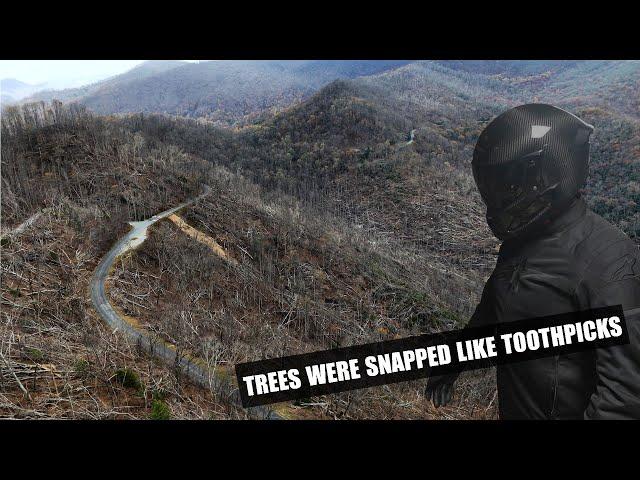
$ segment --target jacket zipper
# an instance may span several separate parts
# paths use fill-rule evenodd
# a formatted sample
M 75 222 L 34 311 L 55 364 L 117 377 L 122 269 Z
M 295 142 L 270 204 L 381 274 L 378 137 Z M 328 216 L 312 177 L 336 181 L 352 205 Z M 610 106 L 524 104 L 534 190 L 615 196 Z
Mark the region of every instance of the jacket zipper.
M 558 376 L 559 362 L 560 356 L 555 356 L 555 372 L 554 376 L 553 395 L 552 407 L 551 409 L 550 416 L 552 420 L 556 413 L 557 390 L 558 388 Z

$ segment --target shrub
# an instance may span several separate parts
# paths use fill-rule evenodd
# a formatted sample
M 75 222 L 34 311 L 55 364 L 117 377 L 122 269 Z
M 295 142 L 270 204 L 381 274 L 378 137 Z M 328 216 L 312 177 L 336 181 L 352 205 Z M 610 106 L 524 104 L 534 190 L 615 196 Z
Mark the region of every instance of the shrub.
M 155 420 L 167 420 L 171 419 L 171 411 L 168 405 L 164 401 L 160 400 L 155 400 L 155 398 L 152 402 L 150 417 L 150 419 Z
M 79 359 L 75 361 L 74 365 L 74 369 L 75 373 L 81 376 L 82 376 L 86 375 L 89 369 L 90 364 L 89 363 L 86 359 Z
M 46 358 L 45 354 L 40 350 L 34 347 L 30 347 L 28 348 L 27 348 L 25 353 L 29 359 L 30 360 L 37 363 L 42 363 Z
M 119 384 L 126 388 L 132 388 L 138 390 L 142 390 L 142 384 L 138 375 L 132 370 L 128 368 L 122 368 L 124 369 L 119 369 L 115 372 L 114 377 Z

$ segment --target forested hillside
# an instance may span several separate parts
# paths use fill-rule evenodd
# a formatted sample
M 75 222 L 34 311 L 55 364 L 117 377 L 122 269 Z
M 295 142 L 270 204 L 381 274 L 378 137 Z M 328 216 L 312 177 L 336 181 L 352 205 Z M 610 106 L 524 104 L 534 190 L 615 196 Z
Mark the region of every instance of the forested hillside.
M 408 63 L 404 61 L 322 61 L 209 61 L 197 63 L 173 62 L 148 62 L 124 74 L 91 86 L 59 92 L 48 92 L 34 96 L 29 101 L 54 99 L 80 102 L 96 113 L 105 114 L 138 112 L 157 113 L 200 118 L 225 125 L 249 122 L 263 114 L 277 112 L 306 98 L 325 84 L 340 78 L 353 78 L 395 68 Z
M 473 70 L 473 65 L 445 64 L 434 62 L 418 62 L 390 72 L 361 79 L 353 83 L 380 89 L 376 103 L 387 106 L 387 110 L 405 112 L 405 117 L 411 119 L 416 130 L 414 147 L 424 158 L 452 162 L 464 171 L 469 171 L 473 147 L 482 128 L 496 115 L 508 108 L 520 104 L 534 102 L 548 103 L 567 109 L 595 126 L 592 142 L 590 175 L 585 192 L 586 199 L 595 210 L 624 229 L 630 235 L 640 238 L 640 155 L 640 61 L 604 61 L 599 62 L 570 62 L 560 65 L 555 62 L 525 62 L 522 66 L 509 61 L 505 71 L 496 74 L 495 69 L 484 67 L 490 73 L 479 73 Z
M 69 109 L 58 104 L 51 107 L 31 106 L 27 112 L 9 108 L 2 116 L 2 219 L 1 264 L 2 319 L 0 323 L 0 417 L 45 418 L 163 418 L 168 410 L 173 417 L 204 418 L 226 418 L 239 415 L 209 392 L 195 389 L 176 375 L 173 369 L 156 363 L 103 324 L 92 307 L 88 295 L 89 280 L 100 258 L 128 227 L 126 222 L 147 217 L 201 190 L 200 181 L 210 166 L 168 145 L 148 146 L 142 137 L 136 136 L 109 119 L 97 118 L 78 108 Z
M 126 228 L 126 221 L 143 218 L 195 194 L 203 181 L 211 186 L 215 196 L 184 213 L 187 222 L 212 235 L 237 264 L 231 266 L 165 222 L 153 230 L 147 244 L 117 265 L 109 289 L 116 307 L 150 332 L 221 367 L 260 356 L 309 351 L 455 326 L 466 316 L 473 302 L 458 295 L 461 290 L 473 292 L 473 280 L 461 281 L 446 271 L 452 260 L 434 253 L 450 245 L 439 245 L 425 257 L 415 258 L 409 238 L 396 240 L 371 226 L 354 223 L 352 217 L 319 210 L 325 203 L 296 199 L 274 188 L 264 188 L 220 165 L 231 161 L 244 137 L 197 123 L 142 116 L 121 120 L 96 118 L 82 110 L 57 106 L 8 111 L 3 118 L 3 245 L 3 296 L 2 352 L 18 379 L 3 375 L 3 415 L 26 417 L 129 418 L 169 416 L 181 418 L 237 418 L 245 415 L 216 390 L 201 392 L 169 367 L 160 366 L 103 327 L 86 297 L 87 282 L 98 260 Z M 439 414 L 419 395 L 423 382 L 394 386 L 387 395 L 365 390 L 292 405 L 299 418 L 402 418 L 492 416 L 490 384 L 482 373 L 465 379 L 466 401 Z M 197 146 L 196 134 L 205 127 L 198 150 L 210 163 L 171 143 L 179 136 Z M 39 211 L 40 215 L 26 230 L 12 234 L 13 227 Z M 385 173 L 372 164 L 372 188 Z M 437 201 L 451 206 L 448 195 L 440 192 Z M 62 400 L 56 387 L 73 392 Z M 474 215 L 478 226 L 481 218 L 472 210 L 461 215 Z M 423 211 L 423 217 L 443 217 Z

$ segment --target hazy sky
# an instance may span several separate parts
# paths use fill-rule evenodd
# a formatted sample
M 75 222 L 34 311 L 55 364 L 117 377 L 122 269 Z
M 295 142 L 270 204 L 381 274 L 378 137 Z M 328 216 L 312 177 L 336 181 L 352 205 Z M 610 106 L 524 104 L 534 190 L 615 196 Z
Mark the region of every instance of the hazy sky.
M 97 81 L 127 71 L 143 61 L 141 60 L 0 60 L 0 79 L 13 78 L 31 84 L 48 83 L 48 87 L 57 88 L 74 87 Z

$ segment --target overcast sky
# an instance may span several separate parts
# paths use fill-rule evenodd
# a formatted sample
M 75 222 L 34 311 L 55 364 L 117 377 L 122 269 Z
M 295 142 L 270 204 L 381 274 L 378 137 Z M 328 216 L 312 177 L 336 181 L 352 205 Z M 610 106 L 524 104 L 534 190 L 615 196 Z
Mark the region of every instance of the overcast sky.
M 13 78 L 31 84 L 47 83 L 50 88 L 63 88 L 74 87 L 97 81 L 127 71 L 143 61 L 141 60 L 0 60 L 0 79 Z

